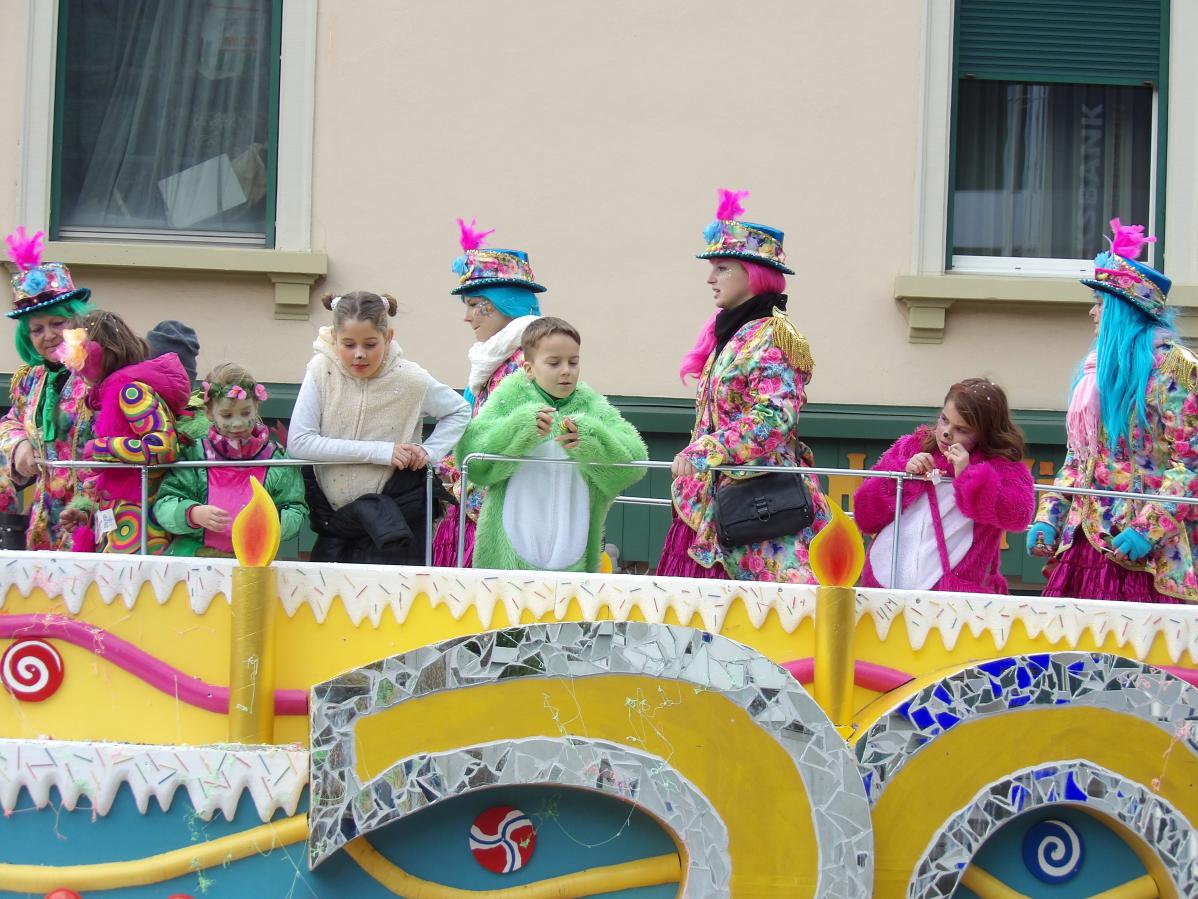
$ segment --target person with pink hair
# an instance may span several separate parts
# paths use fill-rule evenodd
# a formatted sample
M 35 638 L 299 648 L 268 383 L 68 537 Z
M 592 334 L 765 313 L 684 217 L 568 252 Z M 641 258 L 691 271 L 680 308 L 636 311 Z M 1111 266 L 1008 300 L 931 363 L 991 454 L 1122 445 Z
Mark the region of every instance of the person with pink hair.
M 739 545 L 720 539 L 716 511 L 716 492 L 756 474 L 716 471 L 719 466 L 745 465 L 792 468 L 814 463 L 810 449 L 797 438 L 798 417 L 814 367 L 807 341 L 786 319 L 785 275 L 794 273 L 786 264 L 782 231 L 739 219 L 747 192 L 721 190 L 717 217 L 704 232 L 708 249 L 696 257 L 710 260 L 709 284 L 717 310 L 704 326 L 693 348 L 683 358 L 680 375 L 697 379 L 697 418 L 690 442 L 675 458 L 672 468 L 674 517 L 656 570 L 659 575 L 802 583 L 815 583 L 807 558 L 811 538 L 831 518 L 828 504 L 815 477 L 802 476 L 810 502 L 810 520 L 802 527 Z

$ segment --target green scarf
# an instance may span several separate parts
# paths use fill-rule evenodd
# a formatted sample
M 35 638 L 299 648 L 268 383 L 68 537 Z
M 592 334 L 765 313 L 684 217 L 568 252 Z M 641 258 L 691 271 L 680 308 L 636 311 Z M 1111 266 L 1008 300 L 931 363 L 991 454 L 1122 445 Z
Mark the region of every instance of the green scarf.
M 562 398 L 556 397 L 546 391 L 538 384 L 532 380 L 532 384 L 539 395 L 547 404 L 552 406 L 555 410 L 559 410 L 570 401 L 573 395 L 573 391 L 569 396 Z
M 56 440 L 57 432 L 58 411 L 61 391 L 70 373 L 65 367 L 54 369 L 47 367 L 45 380 L 39 399 L 39 407 L 36 412 L 36 418 L 40 419 L 44 446 L 48 446 Z

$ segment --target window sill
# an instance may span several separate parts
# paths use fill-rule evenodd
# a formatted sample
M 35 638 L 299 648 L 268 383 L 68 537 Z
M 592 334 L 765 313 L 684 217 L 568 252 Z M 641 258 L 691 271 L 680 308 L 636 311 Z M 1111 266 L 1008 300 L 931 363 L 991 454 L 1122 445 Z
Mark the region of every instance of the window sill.
M 70 266 L 180 272 L 218 272 L 247 275 L 263 275 L 275 286 L 275 319 L 308 320 L 311 286 L 327 273 L 327 254 L 311 252 L 162 244 L 132 244 L 56 241 L 48 243 L 43 255 L 45 259 L 63 262 Z
M 908 342 L 937 344 L 943 341 L 948 309 L 956 305 L 974 305 L 1006 310 L 1010 309 L 1088 307 L 1093 303 L 1091 295 L 1075 278 L 1010 275 L 1000 276 L 946 273 L 937 275 L 898 275 L 895 281 L 895 298 L 903 303 L 908 311 Z M 1178 310 L 1178 328 L 1183 337 L 1193 340 L 1198 334 L 1198 285 L 1174 284 L 1169 295 L 1170 306 Z

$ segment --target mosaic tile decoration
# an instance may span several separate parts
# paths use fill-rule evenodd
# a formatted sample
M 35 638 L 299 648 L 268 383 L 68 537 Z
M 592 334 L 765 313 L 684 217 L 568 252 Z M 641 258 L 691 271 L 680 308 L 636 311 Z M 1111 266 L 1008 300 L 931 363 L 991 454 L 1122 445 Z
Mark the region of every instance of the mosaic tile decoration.
M 1107 769 L 1084 760 L 1070 760 L 1024 769 L 982 788 L 971 803 L 957 812 L 938 830 L 914 872 L 907 891 L 908 899 L 949 899 L 955 892 L 963 872 L 989 836 L 1014 817 L 1039 808 L 1066 803 L 1088 807 L 1120 822 L 1145 839 L 1162 862 L 1180 896 L 1198 896 L 1198 835 L 1172 804 L 1138 783 L 1132 782 Z
M 1193 752 L 1198 753 L 1198 689 L 1166 672 L 1123 657 L 1100 653 L 1063 652 L 1017 656 L 980 663 L 948 676 L 925 688 L 884 715 L 856 742 L 855 749 L 870 804 L 875 804 L 889 782 L 915 754 L 937 737 L 962 722 L 1024 709 L 1066 705 L 1100 708 L 1137 717 L 1162 729 Z
M 610 674 L 631 674 L 680 681 L 718 693 L 741 708 L 788 752 L 814 805 L 811 812 L 818 844 L 819 896 L 852 899 L 871 894 L 873 854 L 868 805 L 852 754 L 818 705 L 786 671 L 752 649 L 714 634 L 674 625 L 602 621 L 521 626 L 448 641 L 377 662 L 313 687 L 312 714 L 313 799 L 309 820 L 309 859 L 312 866 L 343 844 L 377 825 L 377 816 L 386 813 L 374 795 L 378 789 L 407 796 L 411 789 L 404 779 L 430 762 L 427 755 L 403 761 L 369 784 L 359 784 L 354 773 L 353 727 L 358 718 L 431 693 L 491 683 L 505 677 L 569 678 Z M 711 859 L 708 844 L 726 845 L 726 833 L 712 831 L 702 821 L 680 828 L 679 833 L 701 832 L 702 844 L 688 847 L 694 860 Z M 461 782 L 463 770 L 479 770 L 480 746 L 449 753 L 439 764 L 455 766 L 454 782 Z M 541 757 L 540 767 L 555 759 L 588 757 L 580 752 L 570 756 Z M 593 769 L 573 775 L 594 782 Z M 453 795 L 438 788 L 433 796 Z M 609 766 L 622 760 L 608 756 Z M 726 895 L 726 891 L 693 895 Z
M 692 783 L 657 756 L 604 741 L 575 737 L 553 738 L 546 737 L 488 743 L 468 749 L 421 755 L 404 760 L 360 789 L 351 799 L 353 824 L 361 836 L 440 801 L 486 788 L 525 784 L 566 786 L 596 791 L 628 802 L 653 814 L 679 838 L 688 853 L 685 874 L 688 897 L 726 897 L 730 870 L 728 831 L 718 813 Z M 340 847 L 342 834 L 334 832 L 321 848 L 310 842 L 310 867 L 314 867 Z M 314 775 L 320 779 L 319 793 L 340 788 L 334 771 L 314 768 Z M 310 832 L 315 833 L 317 824 L 310 818 Z

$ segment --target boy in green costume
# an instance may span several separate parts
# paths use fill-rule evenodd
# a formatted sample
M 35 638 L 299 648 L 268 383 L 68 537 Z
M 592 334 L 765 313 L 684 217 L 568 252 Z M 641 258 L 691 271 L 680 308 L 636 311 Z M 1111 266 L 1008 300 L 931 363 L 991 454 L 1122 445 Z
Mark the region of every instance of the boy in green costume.
M 643 467 L 615 468 L 611 464 L 643 461 L 649 456 L 640 435 L 603 396 L 578 381 L 580 340 L 577 330 L 561 319 L 546 317 L 529 324 L 522 337 L 525 377 L 516 374 L 504 379 L 463 435 L 455 453 L 459 465 L 472 453 L 499 454 L 549 460 L 573 459 L 578 465 L 543 462 L 471 461 L 468 471 L 470 482 L 488 487 L 477 528 L 474 565 L 483 568 L 561 571 L 598 571 L 603 523 L 615 496 L 645 475 Z

